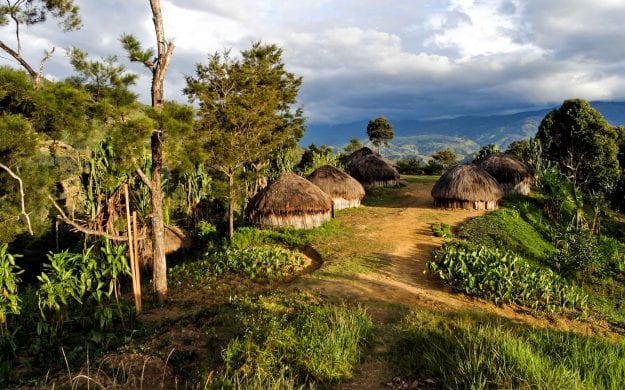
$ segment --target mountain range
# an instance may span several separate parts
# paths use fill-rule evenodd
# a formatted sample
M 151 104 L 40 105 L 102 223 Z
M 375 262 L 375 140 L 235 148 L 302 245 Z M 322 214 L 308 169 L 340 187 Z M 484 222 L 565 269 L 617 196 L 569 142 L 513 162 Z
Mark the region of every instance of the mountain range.
M 462 158 L 470 156 L 486 144 L 497 143 L 503 150 L 513 141 L 527 139 L 535 135 L 540 123 L 547 113 L 556 107 L 520 112 L 512 114 L 476 116 L 462 116 L 446 119 L 391 121 L 395 135 L 388 148 L 382 148 L 382 152 L 387 158 L 394 160 L 404 157 L 426 157 L 443 148 L 449 147 Z M 353 138 L 357 138 L 367 145 L 366 129 L 368 120 L 337 124 L 311 124 L 300 144 L 305 147 L 313 143 L 317 145 L 330 145 L 337 151 Z M 590 103 L 596 109 L 614 126 L 625 124 L 625 102 L 597 102 Z

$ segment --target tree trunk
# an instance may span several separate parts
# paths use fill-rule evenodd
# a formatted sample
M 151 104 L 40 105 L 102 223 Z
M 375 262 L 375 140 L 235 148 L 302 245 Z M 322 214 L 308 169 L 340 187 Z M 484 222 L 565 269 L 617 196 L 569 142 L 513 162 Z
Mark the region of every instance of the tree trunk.
M 151 180 L 151 197 L 152 215 L 151 219 L 153 232 L 152 242 L 153 258 L 153 278 L 155 297 L 159 303 L 163 303 L 167 295 L 167 269 L 165 251 L 163 209 L 163 196 L 160 177 L 163 157 L 163 128 L 154 129 L 151 138 L 152 165 Z M 151 91 L 152 105 L 158 113 L 162 111 L 164 103 L 163 85 L 165 74 L 172 56 L 174 47 L 173 43 L 165 40 L 162 16 L 159 0 L 150 0 L 157 41 L 157 58 L 156 65 L 153 69 L 152 86 Z
M 228 174 L 229 196 L 228 214 L 229 218 L 229 241 L 232 242 L 234 234 L 234 212 L 235 202 L 234 179 L 234 173 L 231 172 Z

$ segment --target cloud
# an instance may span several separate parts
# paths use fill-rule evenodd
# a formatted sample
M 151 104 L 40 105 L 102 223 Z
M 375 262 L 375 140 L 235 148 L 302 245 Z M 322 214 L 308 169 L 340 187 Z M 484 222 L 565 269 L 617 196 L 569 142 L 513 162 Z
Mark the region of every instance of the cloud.
M 283 48 L 286 68 L 304 77 L 300 99 L 311 122 L 336 122 L 367 119 L 382 114 L 400 119 L 483 113 L 542 105 L 555 105 L 567 98 L 576 97 L 591 99 L 625 99 L 625 46 L 621 43 L 625 28 L 620 19 L 625 12 L 625 3 L 619 0 L 573 0 L 566 2 L 554 0 L 431 0 L 420 2 L 405 0 L 299 0 L 261 0 L 252 2 L 247 0 L 162 0 L 166 33 L 177 45 L 166 81 L 166 97 L 184 102 L 184 76 L 193 73 L 195 64 L 206 60 L 207 54 L 230 47 L 234 54 L 256 41 L 276 43 Z M 153 26 L 147 2 L 115 0 L 79 0 L 85 26 L 78 32 L 62 33 L 54 21 L 24 30 L 24 55 L 36 64 L 44 50 L 56 45 L 58 51 L 46 66 L 46 75 L 60 79 L 71 74 L 71 68 L 59 49 L 76 46 L 97 57 L 114 54 L 133 71 L 142 75 L 137 91 L 148 101 L 149 76 L 141 66 L 127 62 L 118 40 L 122 32 L 132 33 L 148 46 L 154 46 Z M 9 41 L 14 31 L 9 27 L 0 28 L 3 39 Z M 2 55 L 0 64 L 17 65 Z

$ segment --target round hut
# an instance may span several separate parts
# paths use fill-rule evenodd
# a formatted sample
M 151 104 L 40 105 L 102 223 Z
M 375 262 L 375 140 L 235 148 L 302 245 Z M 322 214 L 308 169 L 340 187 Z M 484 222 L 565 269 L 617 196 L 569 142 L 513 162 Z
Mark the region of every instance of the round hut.
M 492 210 L 497 209 L 499 200 L 504 194 L 500 185 L 488 172 L 476 165 L 468 164 L 454 167 L 444 173 L 434 186 L 431 192 L 436 207 L 458 209 L 457 208 L 483 210 Z
M 399 184 L 400 175 L 395 168 L 376 154 L 370 154 L 353 161 L 348 167 L 348 173 L 366 187 L 383 187 L 398 186 Z
M 335 210 L 356 207 L 360 205 L 362 199 L 365 195 L 365 191 L 363 187 L 358 181 L 339 169 L 329 165 L 324 165 L 316 170 L 308 176 L 308 180 L 317 186 L 332 198 Z
M 311 228 L 319 226 L 332 218 L 332 201 L 331 197 L 309 181 L 293 173 L 286 172 L 256 195 L 250 202 L 247 209 L 247 218 L 256 225 L 264 227 L 278 227 Z
M 378 153 L 367 147 L 363 147 L 353 152 L 347 157 L 346 164 L 348 167 L 353 164 L 356 163 L 361 160 L 368 156 L 373 155 L 382 158 L 382 156 Z
M 530 192 L 530 188 L 533 181 L 533 176 L 529 169 L 522 163 L 509 155 L 501 153 L 494 153 L 478 161 L 478 165 L 485 170 L 498 181 L 506 195 L 511 194 L 517 194 L 528 195 Z

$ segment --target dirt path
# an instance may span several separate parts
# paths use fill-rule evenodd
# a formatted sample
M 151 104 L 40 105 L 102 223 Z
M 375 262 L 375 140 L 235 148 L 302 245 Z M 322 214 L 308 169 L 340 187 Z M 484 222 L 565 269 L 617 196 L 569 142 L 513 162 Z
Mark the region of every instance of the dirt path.
M 603 333 L 604 329 L 592 325 L 553 316 L 536 317 L 523 308 L 511 306 L 498 307 L 485 301 L 454 293 L 432 275 L 424 273 L 427 261 L 431 259 L 432 251 L 442 245 L 443 239 L 433 236 L 430 224 L 438 222 L 456 227 L 471 218 L 481 215 L 482 211 L 462 210 L 435 210 L 430 193 L 433 183 L 407 183 L 406 187 L 398 190 L 397 197 L 383 207 L 368 206 L 353 212 L 348 211 L 337 216 L 339 222 L 351 227 L 355 233 L 352 242 L 335 242 L 321 243 L 317 249 L 323 254 L 325 263 L 317 273 L 300 278 L 293 287 L 314 290 L 329 298 L 337 297 L 364 304 L 377 326 L 388 326 L 398 320 L 396 306 L 420 307 L 444 311 L 476 311 L 487 312 L 516 321 L 542 327 L 552 327 L 584 333 Z M 389 388 L 383 384 L 392 380 L 392 375 L 383 362 L 375 358 L 376 353 L 361 366 L 361 374 L 353 383 L 345 384 L 342 388 L 367 389 Z M 340 268 L 341 256 L 347 255 L 375 263 L 376 266 L 352 273 L 332 272 L 332 268 Z M 384 353 L 388 347 L 382 338 L 373 346 L 374 352 Z

